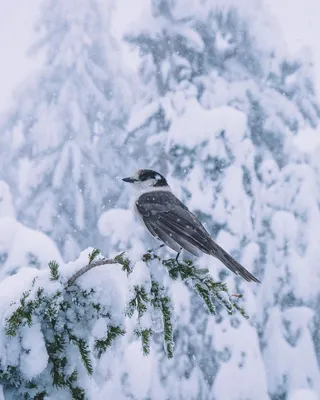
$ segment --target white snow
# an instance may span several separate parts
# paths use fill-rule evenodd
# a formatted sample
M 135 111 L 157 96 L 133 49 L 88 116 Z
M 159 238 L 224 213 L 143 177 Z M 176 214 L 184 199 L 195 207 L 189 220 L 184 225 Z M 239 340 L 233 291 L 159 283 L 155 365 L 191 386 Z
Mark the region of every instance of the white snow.
M 31 72 L 38 68 L 42 60 L 41 58 L 32 59 L 27 56 L 27 51 L 35 36 L 33 25 L 37 15 L 40 1 L 38 0 L 31 0 L 28 4 L 21 0 L 15 0 L 7 2 L 1 4 L 0 21 L 0 47 L 3 52 L 1 67 L 0 81 L 1 85 L 0 108 L 1 112 L 6 109 L 12 100 L 16 85 L 22 80 Z M 15 11 L 19 9 L 19 14 Z
M 6 320 L 16 308 L 22 293 L 31 288 L 35 277 L 35 285 L 30 294 L 32 300 L 39 286 L 43 289 L 43 294 L 49 296 L 55 294 L 57 290 L 64 290 L 59 282 L 51 281 L 48 270 L 39 270 L 32 268 L 21 268 L 17 274 L 6 278 L 0 282 L 0 319 L 2 323 L 0 327 L 0 352 L 1 364 L 4 369 L 7 365 L 18 366 L 25 379 L 30 380 L 37 378 L 48 366 L 48 356 L 44 339 L 45 326 L 40 324 L 34 315 L 32 327 L 26 325 L 19 330 L 17 337 L 9 338 L 4 333 Z M 109 325 L 123 325 L 124 313 L 128 292 L 126 273 L 122 269 L 120 265 L 114 264 L 94 268 L 78 279 L 81 288 L 89 290 L 94 289 L 94 301 L 104 306 L 110 315 Z M 101 359 L 97 366 L 96 375 L 103 374 L 105 378 L 111 372 L 110 365 L 116 366 L 117 361 L 112 359 L 117 354 L 122 354 L 116 341 L 113 346 Z M 88 255 L 93 249 L 86 249 L 74 263 L 60 265 L 59 271 L 63 279 L 71 275 L 88 263 Z M 81 373 L 83 367 L 77 352 L 72 345 L 67 350 L 68 357 L 72 358 L 74 364 Z M 107 331 L 107 326 L 104 322 L 100 328 L 98 322 L 92 327 L 92 336 L 103 338 Z M 81 384 L 88 387 L 88 394 L 96 385 L 85 373 Z M 89 328 L 79 324 L 78 329 L 75 333 L 81 336 L 86 335 L 91 340 L 91 334 L 85 330 Z M 72 319 L 76 315 L 69 310 L 68 318 Z
M 89 271 L 84 275 L 78 278 L 81 285 L 84 289 L 89 289 L 94 288 L 97 301 L 107 305 L 113 312 L 115 319 L 121 319 L 121 312 L 124 310 L 128 287 L 123 283 L 126 279 L 126 273 L 122 269 L 121 265 L 117 264 L 107 264 L 105 265 L 99 266 Z M 88 254 L 94 249 L 89 248 L 81 252 L 80 257 L 75 261 L 67 263 L 61 270 L 61 274 L 65 280 L 66 280 L 83 267 L 87 265 L 89 262 Z
M 291 393 L 300 388 L 312 386 L 318 393 L 320 389 L 320 376 L 312 342 L 311 334 L 307 326 L 311 319 L 313 313 L 311 309 L 300 307 L 293 307 L 282 314 L 278 308 L 272 309 L 266 329 L 265 335 L 268 339 L 268 343 L 264 352 L 264 356 L 268 381 L 270 389 L 273 393 L 277 391 Z M 289 344 L 287 340 L 292 340 Z
M 0 220 L 0 253 L 3 259 L 0 265 L 0 279 L 1 279 L 10 274 L 17 272 L 18 269 L 24 266 L 30 266 L 34 265 L 37 268 L 45 269 L 48 268 L 48 262 L 54 260 L 61 264 L 62 259 L 58 249 L 54 242 L 48 236 L 41 232 L 29 228 L 23 225 L 13 218 L 7 217 L 2 217 Z
M 20 357 L 20 367 L 23 374 L 27 379 L 31 380 L 35 378 L 44 371 L 47 366 L 48 362 L 48 355 L 47 353 L 43 335 L 41 331 L 41 327 L 39 323 L 35 323 L 32 327 L 26 327 L 22 328 L 21 333 L 22 337 L 21 344 L 23 349 L 22 353 Z
M 275 183 L 277 177 L 279 173 L 279 168 L 275 161 L 276 160 L 270 159 L 269 160 L 265 160 L 261 165 L 259 169 L 263 182 L 268 186 L 274 183 Z
M 180 37 L 184 38 L 184 43 L 187 47 L 200 53 L 204 50 L 205 46 L 204 42 L 200 34 L 195 30 L 190 27 L 183 25 L 178 25 L 175 27 L 173 27 L 173 32 L 176 32 Z
M 173 302 L 174 314 L 175 315 L 179 316 L 179 323 L 183 325 L 183 324 L 187 324 L 191 317 L 190 310 L 190 293 L 185 284 L 179 281 L 176 281 L 173 286 L 170 294 Z
M 302 388 L 304 389 L 300 389 L 294 390 L 295 391 L 289 393 L 288 398 L 288 400 L 319 400 L 319 396 L 314 390 L 306 388 Z
M 173 120 L 169 134 L 168 139 L 170 145 L 178 144 L 182 146 L 192 147 L 204 141 L 209 141 L 209 150 L 215 143 L 215 138 L 219 137 L 224 132 L 226 133 L 228 142 L 233 146 L 241 142 L 245 134 L 247 127 L 247 118 L 245 114 L 235 108 L 228 106 L 224 106 L 209 110 L 204 109 L 195 99 L 191 99 L 188 103 L 186 109 L 182 118 L 177 118 Z
M 318 128 L 308 128 L 291 99 L 240 68 L 232 57 L 225 64 L 227 72 L 218 68 L 193 79 L 192 63 L 184 54 L 172 54 L 160 62 L 161 77 L 171 92 L 159 95 L 151 55 L 144 64 L 150 84 L 149 91 L 137 81 L 140 53 L 122 40 L 120 47 L 113 49 L 105 26 L 104 41 L 91 18 L 94 2 L 82 1 L 76 10 L 72 1 L 62 1 L 61 6 L 71 33 L 66 39 L 57 37 L 59 52 L 56 45 L 49 55 L 50 61 L 41 78 L 37 74 L 21 87 L 18 104 L 9 120 L 14 119 L 17 110 L 17 122 L 8 133 L 14 153 L 13 163 L 0 162 L 15 178 L 13 199 L 7 182 L 0 182 L 0 365 L 19 365 L 25 377 L 33 380 L 47 367 L 47 355 L 39 323 L 23 328 L 19 337 L 9 339 L 4 336 L 4 321 L 16 307 L 12 302 L 18 300 L 35 277 L 49 295 L 60 285 L 50 281 L 47 264 L 53 259 L 59 262 L 64 282 L 87 263 L 91 248 L 84 251 L 76 261 L 65 264 L 55 244 L 48 236 L 21 223 L 20 217 L 54 236 L 55 240 L 63 241 L 63 259 L 73 259 L 87 239 L 94 246 L 99 244 L 108 256 L 130 249 L 126 255 L 136 263 L 129 279 L 119 264 L 99 266 L 77 280 L 83 288 L 96 290 L 96 300 L 103 303 L 111 313 L 110 321 L 97 321 L 91 332 L 81 331 L 82 335 L 103 338 L 109 324 L 123 323 L 125 306 L 136 284 L 150 288 L 150 277 L 168 285 L 173 302 L 176 333 L 176 357 L 170 361 L 164 359 L 158 343 L 153 343 L 149 357 L 142 356 L 140 343 L 131 336 L 136 321 L 128 323 L 128 337 L 118 342 L 97 363 L 94 377 L 86 387 L 91 398 L 151 398 L 155 400 L 199 397 L 223 400 L 251 400 L 284 397 L 288 400 L 317 400 L 320 394 L 319 345 L 314 338 L 320 285 L 319 250 L 320 202 L 320 137 Z M 131 95 L 123 86 L 112 93 L 116 100 L 111 107 L 101 91 L 107 75 L 112 82 L 129 80 L 134 89 L 135 106 L 131 108 L 126 129 L 131 132 L 145 126 L 161 107 L 169 124 L 168 129 L 157 133 L 154 120 L 146 139 L 143 155 L 132 162 L 137 163 L 146 157 L 152 165 L 169 164 L 168 181 L 173 183 L 174 191 L 194 211 L 200 211 L 205 226 L 217 233 L 216 241 L 235 256 L 249 271 L 259 270 L 262 285 L 249 285 L 230 274 L 226 280 L 231 291 L 244 293 L 243 303 L 251 318 L 248 322 L 219 313 L 216 319 L 191 308 L 196 305 L 187 287 L 178 281 L 171 285 L 168 276 L 153 263 L 145 264 L 137 260 L 150 245 L 129 209 L 116 208 L 103 212 L 96 227 L 89 224 L 85 216 L 109 207 L 105 198 L 112 197 L 114 188 L 123 208 L 127 194 L 119 188 L 120 159 L 115 155 L 113 137 L 125 154 L 125 134 L 114 132 L 108 118 L 125 112 Z M 235 6 L 250 28 L 253 40 L 250 44 L 264 70 L 279 72 L 277 60 L 287 57 L 285 43 L 296 50 L 306 42 L 314 45 L 315 66 L 319 66 L 318 33 L 319 2 L 315 0 L 295 1 L 267 1 L 282 17 L 286 42 L 259 0 L 248 0 L 239 6 L 239 0 L 190 0 L 169 1 L 174 22 L 152 16 L 150 0 L 135 1 L 119 0 L 108 9 L 109 1 L 102 8 L 116 40 L 128 32 L 142 33 L 156 40 L 159 33 L 178 36 L 190 52 L 201 53 L 206 45 L 198 30 L 191 28 L 192 16 L 209 23 L 206 29 L 215 31 L 215 49 L 221 58 L 233 50 L 232 35 L 219 29 L 216 22 L 206 19 L 212 11 L 221 10 L 221 19 L 228 18 L 227 7 Z M 25 61 L 24 53 L 31 40 L 31 24 L 39 0 L 26 4 L 18 0 L 1 4 L 0 10 L 1 84 L 0 109 L 7 107 L 13 85 L 41 62 Z M 258 130 L 250 132 L 248 92 L 267 113 L 261 121 L 267 134 L 260 138 Z M 102 69 L 91 62 L 85 51 L 95 40 L 106 47 L 107 58 Z M 254 143 L 253 135 L 258 142 L 276 135 L 287 151 L 281 166 L 274 160 L 279 151 Z M 215 259 L 206 256 L 195 261 L 198 267 L 208 267 L 215 280 L 225 268 Z M 296 100 L 315 120 L 315 114 L 308 101 L 308 94 L 302 91 Z M 186 151 L 186 157 L 177 162 L 170 159 L 169 150 L 176 145 Z M 300 81 L 301 76 L 292 72 L 284 81 L 291 92 Z M 70 76 L 50 71 L 51 66 L 74 68 Z M 168 149 L 163 160 L 148 151 L 152 147 Z M 45 13 L 46 23 L 55 25 L 55 8 Z M 153 320 L 148 311 L 141 323 L 141 327 L 150 327 Z M 119 67 L 122 63 L 134 75 L 123 79 Z M 302 129 L 295 136 L 289 127 L 298 122 Z M 174 68 L 180 68 L 180 82 L 173 82 Z M 64 207 L 76 209 L 70 223 L 70 214 L 61 212 Z M 89 104 L 93 97 L 102 108 L 95 116 L 96 104 Z M 61 91 L 56 92 L 55 80 L 63 82 Z M 183 170 L 184 178 L 176 174 L 175 166 Z M 197 85 L 205 87 L 200 100 Z M 29 130 L 29 116 L 37 120 Z M 77 228 L 84 237 L 79 244 Z M 124 169 L 133 161 L 127 156 Z M 81 380 L 86 382 L 86 374 L 80 371 Z M 313 77 L 303 69 L 307 80 Z M 72 348 L 67 356 L 76 357 Z M 303 55 L 307 68 L 311 62 Z M 5 398 L 0 387 L 0 400 Z M 257 328 L 262 336 L 259 344 Z
M 8 184 L 4 181 L 0 181 L 0 218 L 3 217 L 10 217 L 15 218 L 15 212 L 11 191 Z
M 227 50 L 232 49 L 233 47 L 232 43 L 230 43 L 230 41 L 232 38 L 230 34 L 223 36 L 219 30 L 216 35 L 215 41 L 215 45 L 219 51 L 223 52 Z
M 15 301 L 19 300 L 22 295 L 31 284 L 34 278 L 38 275 L 39 271 L 33 268 L 21 268 L 17 274 L 6 278 L 0 282 L 0 319 L 1 323 L 0 330 L 0 357 L 2 361 L 2 365 L 6 365 L 10 358 L 11 363 L 15 357 L 16 361 L 19 359 L 20 352 L 15 351 L 16 347 L 15 341 L 12 342 L 14 348 L 6 348 L 5 344 L 7 339 L 4 330 L 4 326 L 6 319 L 16 308 L 16 306 L 11 304 Z
M 147 291 L 150 291 L 151 286 L 150 275 L 149 269 L 146 263 L 142 261 L 136 261 L 134 265 L 133 270 L 130 276 L 130 285 L 132 289 L 136 286 L 141 286 L 141 285 L 145 287 Z
M 143 356 L 141 349 L 141 345 L 139 341 L 134 341 L 129 344 L 125 352 L 124 358 L 124 362 L 127 367 L 128 375 L 126 385 L 128 385 L 129 393 L 135 393 L 136 397 L 140 399 L 147 397 L 150 382 L 157 379 L 154 373 L 154 369 L 156 364 L 156 354 L 154 354 L 152 350 L 148 357 Z
M 295 146 L 301 151 L 307 153 L 312 153 L 320 144 L 320 136 L 319 129 L 315 129 L 310 127 L 306 127 L 298 132 L 299 133 L 295 136 L 293 141 Z
M 134 106 L 129 120 L 127 124 L 126 128 L 128 132 L 133 132 L 145 124 L 146 124 L 147 120 L 156 114 L 159 110 L 160 106 L 160 104 L 157 100 L 146 105 L 139 103 Z
M 212 397 L 224 400 L 236 400 L 240 398 L 253 400 L 257 399 L 266 400 L 270 397 L 267 394 L 267 385 L 265 369 L 261 359 L 258 339 L 252 326 L 242 323 L 238 329 L 231 327 L 229 320 L 225 320 L 218 327 L 211 324 L 211 334 L 215 344 L 218 354 L 222 359 L 221 367 L 216 378 L 215 384 L 212 391 Z M 251 384 L 253 375 L 255 383 Z M 229 379 L 229 385 L 225 384 Z M 250 344 L 248 341 L 250 337 Z
M 99 219 L 98 224 L 98 228 L 101 234 L 105 237 L 113 251 L 124 251 L 131 248 L 135 251 L 134 259 L 138 259 L 138 256 L 148 249 L 144 245 L 139 239 L 139 238 L 143 232 L 143 228 L 140 224 L 134 217 L 133 209 L 126 209 L 118 208 L 116 209 L 111 209 L 103 213 Z

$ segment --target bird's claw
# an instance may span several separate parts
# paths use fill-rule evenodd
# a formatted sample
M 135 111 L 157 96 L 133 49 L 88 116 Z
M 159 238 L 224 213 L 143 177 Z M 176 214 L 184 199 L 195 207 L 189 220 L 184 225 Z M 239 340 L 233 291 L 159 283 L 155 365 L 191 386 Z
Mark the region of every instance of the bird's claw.
M 175 260 L 177 263 L 182 250 L 182 248 L 180 248 L 180 250 L 177 254 L 176 258 L 175 259 Z
M 162 244 L 153 249 L 148 250 L 147 253 L 153 253 L 161 248 L 162 248 L 166 245 L 164 244 Z

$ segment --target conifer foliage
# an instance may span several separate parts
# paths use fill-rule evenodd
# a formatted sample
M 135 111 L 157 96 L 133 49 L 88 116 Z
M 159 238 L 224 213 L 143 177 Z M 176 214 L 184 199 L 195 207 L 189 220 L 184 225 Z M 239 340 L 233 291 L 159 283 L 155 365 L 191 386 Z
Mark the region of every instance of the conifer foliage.
M 17 94 L 15 104 L 0 121 L 0 173 L 15 190 L 16 209 L 19 220 L 50 235 L 58 245 L 65 259 L 72 260 L 92 242 L 99 244 L 99 236 L 93 237 L 97 220 L 104 202 L 112 201 L 113 197 L 118 194 L 119 188 L 116 178 L 121 171 L 122 166 L 119 146 L 128 107 L 131 98 L 116 43 L 110 32 L 112 6 L 110 1 L 103 2 L 96 0 L 81 1 L 76 5 L 70 0 L 42 1 L 37 27 L 40 39 L 32 46 L 30 53 L 44 55 L 44 64 L 34 77 L 28 78 Z
M 259 277 L 262 283 L 253 293 L 234 277 L 228 277 L 228 286 L 237 292 L 245 290 L 248 310 L 255 310 L 258 325 L 223 317 L 212 327 L 194 292 L 190 292 L 190 306 L 180 319 L 175 350 L 181 356 L 168 363 L 159 348 L 158 357 L 159 384 L 151 379 L 144 391 L 155 398 L 160 386 L 171 399 L 214 399 L 225 400 L 283 398 L 299 387 L 319 388 L 319 368 L 314 348 L 319 346 L 318 334 L 312 325 L 318 295 L 310 288 L 316 288 L 319 268 L 318 246 L 313 245 L 319 213 L 313 193 L 317 192 L 313 172 L 304 156 L 294 144 L 295 133 L 307 126 L 315 127 L 319 124 L 320 111 L 312 78 L 311 64 L 305 54 L 290 56 L 283 45 L 278 28 L 259 0 L 238 1 L 234 0 L 188 0 L 150 0 L 139 22 L 128 31 L 127 40 L 139 49 L 141 56 L 140 75 L 144 90 L 144 96 L 130 120 L 129 129 L 133 134 L 130 138 L 133 147 L 143 141 L 147 142 L 150 165 L 165 173 L 176 194 L 205 224 L 212 237 Z M 300 362 L 292 363 L 293 358 L 305 360 L 305 368 L 295 368 Z M 224 272 L 217 267 L 214 271 L 223 279 Z M 229 385 L 231 374 L 236 385 Z M 192 322 L 195 318 L 198 323 L 196 329 Z M 135 387 L 130 391 L 135 395 Z
M 76 262 L 61 266 L 55 261 L 50 262 L 47 270 L 34 272 L 20 286 L 21 291 L 20 296 L 14 295 L 9 303 L 2 305 L 1 310 L 5 322 L 2 328 L 2 338 L 0 352 L 0 381 L 5 393 L 16 399 L 41 399 L 47 396 L 64 392 L 77 400 L 89 398 L 89 383 L 105 365 L 107 358 L 103 359 L 107 352 L 115 350 L 120 339 L 125 333 L 125 318 L 133 318 L 135 322 L 134 334 L 141 340 L 141 350 L 145 356 L 149 354 L 154 329 L 153 320 L 155 314 L 160 315 L 162 323 L 163 343 L 168 358 L 174 357 L 174 345 L 173 341 L 174 321 L 172 302 L 163 281 L 157 280 L 154 274 L 150 272 L 156 265 L 166 270 L 169 278 L 187 283 L 196 291 L 211 314 L 215 314 L 215 303 L 220 302 L 230 315 L 238 311 L 246 317 L 244 310 L 228 293 L 225 285 L 212 280 L 206 269 L 199 269 L 190 261 L 178 261 L 174 259 L 162 259 L 152 252 L 148 252 L 135 264 L 122 253 L 112 259 L 103 258 L 96 248 L 89 253 L 85 251 Z M 1 285 L 1 289 L 8 288 L 4 296 L 8 296 L 11 284 L 21 279 L 24 269 L 14 276 L 5 279 Z M 122 289 L 128 287 L 125 296 L 121 296 L 120 284 Z M 115 275 L 118 279 L 115 286 Z M 113 264 L 112 271 L 109 264 Z

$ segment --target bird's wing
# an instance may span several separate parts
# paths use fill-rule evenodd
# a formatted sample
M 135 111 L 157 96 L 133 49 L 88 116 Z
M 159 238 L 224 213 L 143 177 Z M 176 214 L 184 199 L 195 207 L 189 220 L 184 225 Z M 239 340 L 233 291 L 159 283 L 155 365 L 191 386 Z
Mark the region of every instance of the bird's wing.
M 137 199 L 136 204 L 137 209 L 150 233 L 161 240 L 170 247 L 177 251 L 183 248 L 193 254 L 198 256 L 200 251 L 210 254 L 210 246 L 211 238 L 202 225 L 197 221 L 195 217 L 180 200 L 175 197 L 171 192 L 165 191 L 154 191 L 142 195 Z
M 259 282 L 257 279 L 222 248 L 212 240 L 209 234 L 202 225 L 188 209 L 172 192 L 166 191 L 156 191 L 143 194 L 137 199 L 135 205 L 145 224 L 150 233 L 162 241 L 171 248 L 177 252 L 182 248 L 197 256 L 198 256 L 200 251 L 218 258 L 226 267 L 236 274 L 242 276 L 245 280 Z

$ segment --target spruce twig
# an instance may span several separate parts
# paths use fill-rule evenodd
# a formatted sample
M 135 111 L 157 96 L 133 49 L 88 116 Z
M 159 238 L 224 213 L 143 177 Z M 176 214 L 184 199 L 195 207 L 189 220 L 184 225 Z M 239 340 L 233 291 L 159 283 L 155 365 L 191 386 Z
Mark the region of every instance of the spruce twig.
M 163 325 L 163 332 L 165 348 L 168 358 L 173 358 L 173 337 L 172 314 L 172 309 L 171 300 L 169 296 L 165 295 L 165 291 L 164 287 L 160 287 L 159 283 L 155 281 L 152 281 L 151 294 L 152 295 L 151 304 L 154 308 L 160 310 L 162 315 Z
M 58 280 L 60 275 L 59 274 L 59 264 L 55 261 L 49 261 L 48 265 L 50 270 L 50 274 L 51 274 L 50 280 Z
M 90 254 L 89 252 L 89 264 L 91 264 L 100 253 L 100 250 L 95 248 Z
M 119 264 L 128 276 L 131 275 L 133 263 L 125 257 L 123 252 L 111 259 L 103 258 L 97 259 L 100 253 L 98 249 L 94 249 L 89 255 L 88 264 L 75 273 L 67 282 L 63 288 L 59 285 L 54 292 L 47 293 L 43 288 L 36 284 L 36 277 L 32 282 L 31 288 L 23 293 L 14 310 L 6 320 L 5 332 L 7 336 L 12 337 L 17 336 L 21 328 L 27 326 L 31 327 L 34 322 L 40 322 L 41 326 L 45 327 L 44 338 L 50 367 L 51 383 L 53 387 L 67 389 L 73 398 L 79 400 L 85 400 L 85 391 L 79 384 L 78 371 L 70 365 L 66 354 L 70 342 L 76 346 L 85 369 L 89 375 L 94 373 L 95 360 L 100 358 L 114 344 L 115 340 L 126 333 L 121 324 L 109 325 L 111 318 L 108 307 L 96 302 L 94 289 L 85 290 L 76 284 L 72 293 L 68 288 L 75 283 L 77 279 L 90 270 L 98 266 L 110 264 Z M 233 300 L 242 296 L 238 294 L 229 294 L 225 283 L 214 282 L 207 269 L 196 268 L 192 261 L 178 261 L 174 259 L 162 259 L 153 253 L 148 253 L 141 258 L 149 267 L 151 287 L 143 282 L 132 286 L 132 297 L 127 305 L 126 314 L 129 318 L 137 314 L 137 325 L 134 332 L 141 341 L 143 355 L 149 354 L 152 337 L 154 333 L 153 327 L 142 323 L 141 319 L 147 313 L 156 313 L 161 316 L 163 328 L 163 343 L 168 358 L 172 358 L 174 349 L 172 316 L 173 310 L 170 296 L 162 282 L 154 281 L 152 273 L 152 266 L 148 262 L 153 260 L 166 268 L 170 278 L 174 280 L 179 279 L 188 284 L 201 298 L 211 314 L 215 313 L 215 302 L 220 302 L 230 315 L 237 311 L 247 318 L 244 309 Z M 80 337 L 75 333 L 77 324 L 88 323 L 97 318 L 105 318 L 108 322 L 108 329 L 105 335 L 94 341 L 93 351 L 85 338 Z M 34 390 L 32 397 L 42 399 L 45 391 L 44 385 L 38 385 L 37 381 L 26 382 L 17 367 L 9 366 L 4 370 L 0 370 L 0 379 L 10 384 L 28 385 L 22 390 Z M 49 264 L 49 275 L 52 281 L 60 281 L 59 265 L 52 260 Z M 57 285 L 53 282 L 53 288 Z
M 113 264 L 121 264 L 123 268 L 123 270 L 127 272 L 128 275 L 131 272 L 130 261 L 122 255 L 126 252 L 123 252 L 118 255 L 112 259 L 103 258 L 99 260 L 95 261 L 94 261 L 96 257 L 100 254 L 100 250 L 96 249 L 94 249 L 89 255 L 89 263 L 74 274 L 68 281 L 66 286 L 68 287 L 72 286 L 75 281 L 81 276 L 90 270 L 94 268 L 102 265 Z
M 116 338 L 125 334 L 125 331 L 119 326 L 110 326 L 107 334 L 105 339 L 99 339 L 95 340 L 95 342 L 94 347 L 97 352 L 98 359 L 99 358 L 101 358 L 102 354 L 108 349 Z
M 142 346 L 142 350 L 144 355 L 148 355 L 150 352 L 150 343 L 151 337 L 153 334 L 153 332 L 151 328 L 147 328 L 143 329 L 137 329 L 134 331 L 135 335 L 139 338 L 141 338 Z
M 71 334 L 70 336 L 70 340 L 76 345 L 77 345 L 79 350 L 82 361 L 89 375 L 92 375 L 93 371 L 93 370 L 90 351 L 88 345 L 85 341 L 85 340 L 81 338 L 77 338 L 75 335 Z
M 103 259 L 93 262 L 90 263 L 85 266 L 78 271 L 69 279 L 67 283 L 67 287 L 68 287 L 72 286 L 75 281 L 81 276 L 90 270 L 94 268 L 102 265 L 113 264 L 117 264 L 118 262 L 114 259 L 109 259 L 103 258 Z
M 236 309 L 244 318 L 248 319 L 248 316 L 243 308 L 232 299 L 232 295 L 229 294 L 225 283 L 219 282 L 214 282 L 207 269 L 197 269 L 190 260 L 185 260 L 181 262 L 174 259 L 170 259 L 166 260 L 162 260 L 162 264 L 167 268 L 170 277 L 174 280 L 179 278 L 186 283 L 191 282 L 194 289 L 202 299 L 206 305 L 210 314 L 216 314 L 215 306 L 212 301 L 216 300 L 226 308 L 227 312 L 231 315 Z M 223 298 L 221 292 L 225 293 L 228 299 Z

